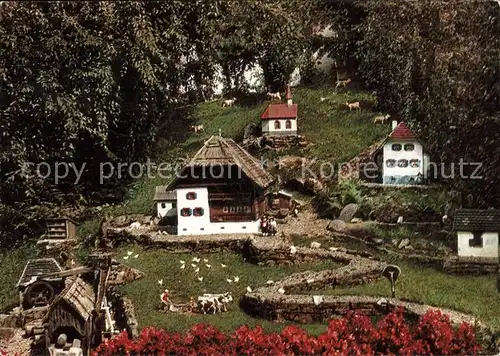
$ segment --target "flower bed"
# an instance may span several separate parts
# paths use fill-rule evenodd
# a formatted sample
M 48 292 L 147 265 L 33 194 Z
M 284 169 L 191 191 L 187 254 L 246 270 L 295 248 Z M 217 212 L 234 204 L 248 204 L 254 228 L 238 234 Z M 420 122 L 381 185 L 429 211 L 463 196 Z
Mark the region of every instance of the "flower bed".
M 294 326 L 287 326 L 280 334 L 274 333 L 265 334 L 261 328 L 250 329 L 243 325 L 230 335 L 226 335 L 214 327 L 206 324 L 198 324 L 185 334 L 171 333 L 153 328 L 145 328 L 137 339 L 131 340 L 123 333 L 99 346 L 94 355 L 98 356 L 155 354 L 200 355 L 323 355 L 371 354 L 402 355 L 425 354 L 476 354 L 481 350 L 476 341 L 474 329 L 468 324 L 462 323 L 457 329 L 453 328 L 448 317 L 438 311 L 428 311 L 413 326 L 406 322 L 403 315 L 403 311 L 399 309 L 394 311 L 374 325 L 368 317 L 351 311 L 345 318 L 331 320 L 327 331 L 317 337 L 310 336 L 303 330 Z

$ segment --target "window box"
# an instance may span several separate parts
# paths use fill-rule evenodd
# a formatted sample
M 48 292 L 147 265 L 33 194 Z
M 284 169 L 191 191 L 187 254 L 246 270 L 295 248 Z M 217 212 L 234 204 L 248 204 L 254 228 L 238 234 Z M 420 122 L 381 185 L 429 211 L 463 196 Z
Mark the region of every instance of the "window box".
M 195 200 L 197 198 L 197 194 L 194 192 L 190 192 L 186 193 L 186 199 L 189 200 Z
M 397 164 L 399 168 L 404 168 L 408 167 L 409 162 L 408 161 L 407 159 L 401 159 L 399 160 L 398 160 Z
M 387 161 L 386 159 L 386 167 L 390 168 L 394 168 L 396 165 L 396 160 L 392 159 L 388 159 Z
M 402 145 L 400 144 L 393 144 L 392 147 L 391 147 L 393 151 L 401 151 L 402 149 Z
M 189 208 L 185 208 L 181 209 L 181 216 L 186 217 L 188 217 L 192 215 L 192 210 Z
M 203 208 L 197 207 L 198 208 L 194 208 L 193 213 L 194 216 L 203 216 L 204 214 L 204 210 Z
M 409 161 L 410 167 L 415 168 L 421 167 L 420 166 L 420 160 L 418 159 L 412 159 Z

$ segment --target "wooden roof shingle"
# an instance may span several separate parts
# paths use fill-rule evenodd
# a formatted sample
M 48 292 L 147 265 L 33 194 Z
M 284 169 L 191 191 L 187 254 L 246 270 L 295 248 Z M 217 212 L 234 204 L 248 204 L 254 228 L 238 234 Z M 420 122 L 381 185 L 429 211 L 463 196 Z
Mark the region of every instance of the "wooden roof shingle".
M 90 317 L 93 310 L 96 298 L 93 287 L 82 279 L 78 277 L 71 280 L 65 289 L 59 294 L 51 305 L 50 309 L 62 301 L 66 302 L 85 322 Z
M 500 210 L 496 209 L 488 209 L 484 210 L 478 209 L 459 209 L 455 211 L 454 222 L 454 231 L 479 232 L 500 232 Z
M 212 136 L 196 154 L 184 168 L 200 166 L 205 167 L 216 165 L 230 166 L 234 165 L 239 167 L 249 179 L 250 179 L 258 186 L 262 188 L 266 188 L 274 182 L 275 178 L 263 168 L 259 161 L 240 146 L 233 140 L 220 137 Z M 175 185 L 175 179 L 167 188 L 172 190 Z
M 45 274 L 59 272 L 63 270 L 62 268 L 54 258 L 42 258 L 40 259 L 28 260 L 28 261 L 16 286 L 18 287 L 23 285 L 29 282 L 33 278 Z
M 175 190 L 168 190 L 168 186 L 156 186 L 155 191 L 154 201 L 163 201 L 176 200 L 177 195 Z

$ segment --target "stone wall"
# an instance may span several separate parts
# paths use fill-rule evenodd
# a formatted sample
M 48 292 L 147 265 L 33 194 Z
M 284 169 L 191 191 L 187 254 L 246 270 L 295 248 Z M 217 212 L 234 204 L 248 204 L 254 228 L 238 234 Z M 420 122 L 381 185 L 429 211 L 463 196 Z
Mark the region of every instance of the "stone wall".
M 497 273 L 497 270 L 499 266 L 498 259 L 489 259 L 469 257 L 459 257 L 455 256 L 445 260 L 442 268 L 445 273 L 453 274 L 468 275 L 481 275 Z
M 27 324 L 44 318 L 48 310 L 48 307 L 40 307 L 36 308 L 32 308 L 27 310 L 20 310 L 20 308 L 15 308 L 11 313 L 7 314 L 0 315 L 0 327 L 13 328 L 23 328 Z

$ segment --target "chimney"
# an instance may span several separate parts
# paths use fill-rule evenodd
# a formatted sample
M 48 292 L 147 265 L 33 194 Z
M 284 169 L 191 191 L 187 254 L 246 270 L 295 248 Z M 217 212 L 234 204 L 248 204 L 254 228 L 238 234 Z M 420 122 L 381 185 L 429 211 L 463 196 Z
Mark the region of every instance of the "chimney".
M 290 85 L 288 85 L 286 89 L 286 95 L 287 103 L 289 107 L 292 105 L 292 97 L 290 87 Z
M 398 121 L 396 120 L 392 120 L 392 130 L 393 130 L 397 127 L 398 123 Z

